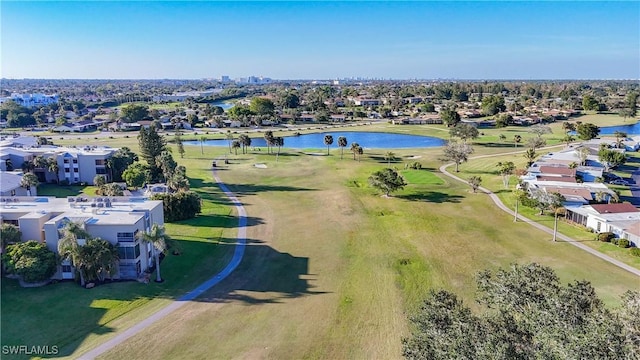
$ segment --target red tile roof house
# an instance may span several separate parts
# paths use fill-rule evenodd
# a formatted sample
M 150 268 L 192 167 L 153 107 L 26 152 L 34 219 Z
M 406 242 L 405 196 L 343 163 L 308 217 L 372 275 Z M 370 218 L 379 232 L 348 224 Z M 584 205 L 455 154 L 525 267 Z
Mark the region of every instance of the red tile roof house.
M 566 220 L 588 227 L 597 233 L 610 231 L 614 233 L 612 225 L 618 222 L 633 222 L 640 221 L 640 210 L 629 203 L 615 203 L 611 204 L 596 204 L 577 207 L 566 207 Z

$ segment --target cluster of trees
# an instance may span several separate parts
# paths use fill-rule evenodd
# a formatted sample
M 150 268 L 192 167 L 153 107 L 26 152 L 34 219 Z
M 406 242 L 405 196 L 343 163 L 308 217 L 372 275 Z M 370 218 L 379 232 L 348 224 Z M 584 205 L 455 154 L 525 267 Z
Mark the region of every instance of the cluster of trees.
M 43 244 L 33 240 L 20 243 L 18 237 L 15 244 L 8 245 L 4 254 L 3 252 L 3 263 L 8 273 L 16 274 L 20 276 L 24 282 L 35 283 L 48 280 L 56 271 L 58 262 L 55 253 L 51 251 Z M 2 236 L 5 234 L 5 225 L 9 224 L 3 224 Z
M 22 106 L 13 101 L 7 101 L 2 103 L 0 107 L 0 118 L 7 120 L 7 127 L 24 127 L 34 125 L 36 124 L 36 120 L 33 115 L 34 111 L 31 109 Z
M 194 217 L 201 212 L 201 199 L 199 195 L 192 191 L 180 191 L 180 192 L 164 194 L 156 194 L 151 197 L 152 200 L 163 200 L 164 220 L 167 222 L 172 222 L 189 219 Z
M 494 272 L 487 270 L 478 274 L 476 281 L 478 290 L 476 300 L 482 307 L 480 311 L 474 312 L 453 293 L 443 290 L 431 292 L 415 315 L 410 318 L 414 333 L 408 338 L 403 339 L 403 356 L 408 359 L 633 359 L 640 358 L 640 292 L 626 292 L 621 299 L 622 307 L 611 310 L 604 305 L 588 281 L 576 281 L 564 286 L 551 268 L 534 263 L 523 265 L 513 265 L 508 269 L 500 269 Z

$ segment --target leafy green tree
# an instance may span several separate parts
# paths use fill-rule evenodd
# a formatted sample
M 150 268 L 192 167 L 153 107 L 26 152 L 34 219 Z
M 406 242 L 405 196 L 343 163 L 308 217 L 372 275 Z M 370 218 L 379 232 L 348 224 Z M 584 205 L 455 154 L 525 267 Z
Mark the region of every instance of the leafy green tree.
M 259 115 L 273 115 L 275 107 L 274 103 L 269 99 L 261 97 L 254 97 L 251 101 L 249 107 L 252 113 Z
M 201 212 L 201 199 L 199 195 L 193 191 L 178 191 L 180 192 L 165 194 L 156 194 L 151 197 L 152 200 L 159 200 L 163 201 L 164 218 L 165 222 L 172 222 L 194 218 L 197 214 Z
M 21 242 L 22 234 L 18 227 L 12 224 L 7 223 L 3 223 L 0 228 L 0 239 L 2 247 L 2 253 L 4 253 L 7 245 L 16 243 Z
M 463 143 L 467 143 L 467 140 L 471 139 L 475 139 L 479 137 L 479 132 L 476 126 L 469 124 L 463 123 L 459 123 L 454 127 L 450 129 L 449 133 L 451 137 L 455 137 L 461 139 Z
M 369 177 L 369 184 L 373 187 L 385 193 L 385 196 L 389 196 L 391 192 L 393 192 L 402 189 L 407 185 L 403 177 L 395 170 L 390 168 L 387 168 L 382 170 L 375 172 Z
M 167 186 L 173 191 L 189 191 L 189 181 L 186 175 L 186 168 L 183 166 L 177 166 L 171 175 L 166 181 Z
M 107 159 L 107 166 L 111 173 L 111 177 L 113 181 L 118 182 L 123 181 L 122 173 L 126 170 L 128 166 L 139 160 L 138 155 L 133 152 L 127 147 L 124 147 L 117 149 L 113 156 Z
M 513 120 L 513 118 L 511 115 L 507 114 L 499 114 L 496 118 L 496 127 L 499 128 L 505 127 L 509 125 Z
M 254 114 L 250 109 L 249 106 L 241 104 L 237 104 L 231 108 L 227 111 L 229 117 L 234 120 L 242 120 L 247 118 Z
M 460 116 L 455 109 L 447 108 L 442 110 L 441 109 L 440 116 L 441 118 L 444 123 L 448 127 L 453 127 L 457 125 L 461 120 Z
M 598 111 L 600 105 L 597 99 L 596 99 L 591 95 L 586 94 L 588 95 L 583 95 L 582 101 L 582 105 L 583 109 L 587 111 L 594 110 Z
M 143 120 L 149 116 L 149 111 L 148 106 L 141 104 L 129 104 L 121 108 L 121 115 L 124 122 L 130 123 L 134 123 Z
M 597 137 L 598 136 L 600 132 L 600 128 L 597 126 L 593 124 L 589 123 L 581 123 L 577 125 L 576 130 L 579 138 L 583 140 L 590 140 Z
M 347 138 L 343 136 L 339 136 L 341 137 L 338 137 L 338 145 L 341 149 L 341 159 L 343 159 L 344 148 L 347 146 L 348 142 L 347 143 Z
M 482 178 L 479 176 L 471 176 L 468 180 L 468 182 L 472 189 L 474 193 L 476 193 L 478 188 L 479 188 L 482 181 Z
M 623 298 L 624 305 L 617 313 L 606 308 L 591 285 L 585 281 L 578 281 L 562 286 L 555 272 L 551 268 L 535 264 L 512 265 L 510 269 L 500 269 L 494 272 L 487 270 L 480 273 L 476 279 L 478 289 L 476 299 L 482 308 L 475 314 L 453 294 L 443 290 L 430 292 L 417 314 L 410 319 L 414 327 L 412 336 L 403 340 L 403 356 L 408 359 L 562 359 L 566 358 L 587 359 L 631 359 L 632 354 L 638 354 L 638 346 L 632 342 L 638 321 L 632 317 L 638 313 L 636 305 L 640 296 L 637 292 L 628 292 Z
M 576 131 L 576 124 L 571 122 L 563 122 L 562 125 L 562 129 L 566 132 Z
M 569 146 L 571 142 L 575 141 L 575 137 L 571 135 L 568 134 L 564 136 L 562 140 L 564 142 Z
M 334 140 L 332 135 L 325 135 L 324 138 L 324 143 L 327 147 L 327 155 L 331 154 L 328 152 L 330 151 L 329 149 L 330 145 L 332 145 Z
M 499 95 L 490 95 L 482 99 L 482 103 L 481 107 L 484 114 L 490 116 L 497 114 L 506 110 L 506 108 L 503 97 Z
M 168 151 L 162 151 L 156 159 L 156 163 L 157 167 L 161 169 L 163 179 L 166 180 L 172 177 L 177 166 L 177 162 L 173 159 L 172 154 Z
M 123 172 L 122 177 L 126 183 L 128 187 L 134 188 L 141 188 L 147 183 L 151 182 L 151 174 L 146 166 L 141 163 L 137 162 L 132 164 Z
M 47 280 L 56 272 L 57 266 L 57 261 L 56 254 L 47 248 L 45 244 L 40 243 L 32 240 L 26 242 L 13 244 L 8 246 L 5 258 L 8 270 L 13 273 L 20 275 L 25 282 L 33 283 Z
M 473 148 L 468 144 L 460 144 L 454 141 L 449 141 L 445 147 L 444 150 L 442 159 L 445 161 L 453 161 L 455 164 L 455 172 L 459 172 L 459 164 L 468 160 L 469 155 L 473 154 Z
M 142 128 L 138 136 L 138 140 L 142 158 L 144 159 L 150 172 L 152 181 L 161 181 L 162 177 L 162 171 L 157 164 L 156 159 L 162 152 L 167 150 L 165 139 L 157 133 L 156 128 L 150 127 L 146 129 Z
M 294 93 L 290 92 L 285 93 L 280 99 L 280 106 L 283 108 L 293 109 L 297 108 L 300 104 L 300 100 L 298 96 Z
M 632 91 L 627 94 L 627 95 L 625 99 L 625 106 L 628 110 L 628 113 L 630 117 L 635 117 L 637 114 L 637 104 L 638 98 L 640 95 L 637 91 Z
M 614 168 L 625 163 L 626 161 L 626 157 L 624 153 L 618 151 L 606 149 L 599 149 L 598 155 L 600 160 L 605 167 L 605 171 L 609 171 L 610 168 Z
M 149 232 L 138 232 L 137 236 L 142 242 L 151 244 L 153 249 L 153 256 L 155 260 L 156 268 L 156 282 L 162 282 L 163 280 L 160 273 L 160 263 L 159 254 L 164 252 L 167 248 L 167 243 L 172 239 L 165 233 L 164 226 L 156 224 L 153 224 Z
M 496 165 L 498 169 L 498 171 L 502 177 L 503 185 L 506 189 L 507 187 L 508 189 L 510 176 L 513 174 L 516 168 L 514 163 L 510 161 L 506 162 L 498 162 Z
M 529 132 L 536 135 L 539 139 L 542 135 L 547 134 L 552 134 L 552 130 L 549 126 L 537 124 L 536 125 L 532 125 L 528 130 Z
M 538 137 L 532 137 L 534 138 L 529 138 L 527 141 L 527 146 L 532 149 L 534 149 L 534 150 L 545 146 L 546 145 L 546 141 L 544 138 Z
M 96 175 L 93 180 L 93 185 L 97 187 L 101 187 L 105 185 L 106 183 L 106 179 L 104 175 Z

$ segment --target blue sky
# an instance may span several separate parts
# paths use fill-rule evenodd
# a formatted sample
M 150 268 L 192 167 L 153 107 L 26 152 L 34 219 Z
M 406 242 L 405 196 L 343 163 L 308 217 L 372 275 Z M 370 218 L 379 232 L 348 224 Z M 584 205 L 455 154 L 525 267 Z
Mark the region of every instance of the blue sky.
M 327 79 L 351 77 L 408 79 L 415 78 L 499 79 L 640 79 L 640 2 L 489 2 L 398 2 L 392 1 L 370 2 L 287 2 L 143 1 L 125 2 L 86 1 L 64 2 L 42 1 L 31 2 L 2 0 L 0 4 L 0 76 L 7 78 L 183 78 L 187 79 L 212 78 L 228 75 L 233 78 L 254 75 L 282 79 Z

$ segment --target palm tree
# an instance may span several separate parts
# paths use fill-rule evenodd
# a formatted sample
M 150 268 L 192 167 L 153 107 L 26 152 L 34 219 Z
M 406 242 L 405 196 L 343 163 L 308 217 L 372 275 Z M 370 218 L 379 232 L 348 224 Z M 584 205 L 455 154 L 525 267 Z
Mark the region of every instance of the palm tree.
M 85 253 L 84 255 L 81 247 L 78 243 L 78 239 L 88 239 L 90 236 L 80 223 L 70 221 L 65 224 L 62 230 L 62 236 L 58 243 L 58 252 L 62 259 L 71 261 L 72 265 L 79 274 L 80 278 L 81 286 L 85 287 L 85 273 L 87 265 Z
M 395 153 L 394 153 L 390 151 L 385 153 L 385 158 L 387 161 L 389 166 L 391 160 L 395 160 Z
M 236 140 L 233 140 L 231 144 L 231 148 L 235 149 L 235 155 L 237 155 L 238 148 L 241 148 L 241 144 L 240 141 Z
M 28 195 L 29 196 L 31 196 L 31 188 L 38 185 L 39 181 L 36 175 L 32 173 L 27 173 L 23 175 L 23 176 L 20 183 L 20 186 L 26 189 L 27 189 Z
M 270 146 L 273 145 L 274 136 L 272 131 L 266 131 L 264 135 L 264 138 L 266 142 L 267 146 L 267 150 L 270 155 Z
M 114 276 L 116 272 L 119 259 L 119 256 L 117 247 L 107 241 L 100 238 L 95 238 L 87 241 L 86 247 L 90 256 L 90 260 L 92 272 L 99 281 L 104 281 L 106 277 L 105 275 L 108 274 L 110 278 Z
M 232 143 L 234 136 L 228 129 L 225 137 L 228 141 L 229 145 L 229 151 L 231 154 L 232 145 L 234 144 Z M 236 156 L 237 154 L 237 148 L 236 150 Z
M 277 154 L 276 157 L 276 162 L 278 161 L 279 153 L 280 153 L 280 149 L 284 144 L 284 138 L 282 137 L 274 137 L 273 142 L 274 146 L 277 146 L 278 148 Z
M 628 136 L 626 132 L 619 131 L 616 131 L 615 130 L 614 135 L 616 138 L 616 147 L 618 148 L 622 148 L 624 147 L 623 142 L 627 137 Z
M 203 145 L 206 140 L 207 140 L 205 136 L 201 136 L 200 138 L 201 150 L 201 154 L 204 154 Z
M 24 173 L 28 173 L 33 172 L 34 168 L 34 165 L 32 161 L 26 161 L 22 163 L 21 168 Z
M 163 253 L 167 248 L 167 244 L 171 239 L 165 232 L 164 226 L 154 224 L 149 232 L 138 232 L 137 236 L 142 242 L 152 244 L 153 251 L 153 255 L 155 259 L 156 269 L 156 282 L 162 282 L 160 271 L 160 264 L 159 253 Z
M 47 170 L 52 173 L 55 174 L 56 182 L 57 183 L 59 183 L 59 166 L 56 158 L 54 157 L 50 157 L 52 158 L 48 158 L 48 161 L 46 167 Z
M 361 146 L 357 143 L 355 142 L 351 144 L 350 149 L 350 150 L 353 154 L 353 159 L 356 160 L 356 155 L 358 152 L 358 148 Z
M 332 145 L 334 140 L 332 135 L 325 135 L 324 138 L 324 143 L 327 147 L 327 155 L 329 155 L 329 149 L 330 145 Z
M 522 138 L 520 135 L 515 135 L 514 138 L 514 143 L 516 148 L 517 148 L 517 144 L 521 142 Z
M 243 155 L 245 153 L 245 149 L 249 147 L 250 146 L 252 142 L 251 138 L 247 135 L 244 134 L 239 136 L 239 141 L 242 146 L 243 151 Z
M 347 143 L 347 138 L 343 136 L 339 136 L 341 137 L 338 137 L 338 145 L 341 149 L 341 159 L 343 159 L 344 148 L 347 146 L 348 142 Z

